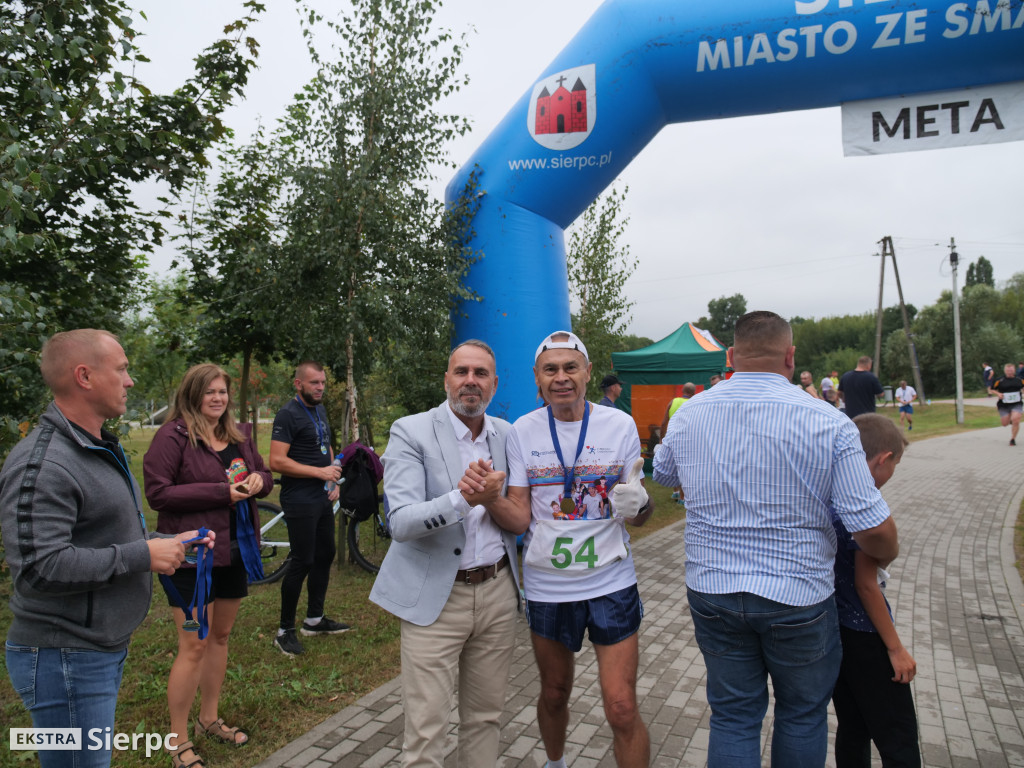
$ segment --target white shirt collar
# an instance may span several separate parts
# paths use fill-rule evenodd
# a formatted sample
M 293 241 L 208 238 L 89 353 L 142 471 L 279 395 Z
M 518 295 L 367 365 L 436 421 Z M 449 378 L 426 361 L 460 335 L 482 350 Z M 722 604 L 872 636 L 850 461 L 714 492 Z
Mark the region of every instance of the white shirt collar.
M 446 399 L 443 405 L 451 421 L 457 440 L 473 440 L 470 429 L 452 410 Z M 484 440 L 488 436 L 495 436 L 497 432 L 488 414 L 484 413 L 484 417 L 483 428 L 476 440 Z

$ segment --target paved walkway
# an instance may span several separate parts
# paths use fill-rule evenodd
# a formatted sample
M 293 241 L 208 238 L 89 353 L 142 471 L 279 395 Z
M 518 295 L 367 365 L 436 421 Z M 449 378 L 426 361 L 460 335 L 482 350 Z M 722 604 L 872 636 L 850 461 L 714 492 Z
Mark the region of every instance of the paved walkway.
M 919 664 L 914 686 L 925 766 L 1024 767 L 1024 589 L 1013 566 L 1012 531 L 1024 490 L 1024 446 L 1009 448 L 1009 429 L 992 429 L 912 444 L 885 492 L 901 532 L 902 554 L 890 570 L 894 576 L 888 590 L 901 637 Z M 709 714 L 704 692 L 705 668 L 695 643 L 681 572 L 684 555 L 681 522 L 636 543 L 635 556 L 646 613 L 640 643 L 639 697 L 652 742 L 652 766 L 663 768 L 705 765 Z M 366 696 L 261 763 L 259 768 L 317 768 L 398 765 L 404 724 L 397 679 Z M 501 768 L 542 766 L 545 759 L 534 717 L 538 685 L 525 625 L 522 620 L 503 730 Z M 578 657 L 567 752 L 572 768 L 614 767 L 610 735 L 601 707 L 595 656 L 587 643 Z M 764 729 L 765 766 L 771 709 Z M 446 763 L 455 766 L 453 752 Z

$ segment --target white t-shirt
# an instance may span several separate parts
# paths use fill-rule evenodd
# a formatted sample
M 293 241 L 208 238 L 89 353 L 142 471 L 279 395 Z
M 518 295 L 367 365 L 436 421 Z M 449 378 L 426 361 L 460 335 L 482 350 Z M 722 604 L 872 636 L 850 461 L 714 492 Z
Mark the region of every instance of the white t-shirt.
M 585 509 L 585 519 L 600 519 L 604 517 L 603 512 L 603 507 L 602 498 L 596 494 L 592 494 L 588 492 L 583 498 L 583 505 Z
M 908 405 L 912 404 L 917 395 L 916 390 L 912 387 L 908 385 L 906 388 L 897 388 L 894 394 L 896 401 L 902 405 Z
M 611 516 L 607 508 L 597 512 L 598 520 L 594 520 L 589 491 L 569 515 L 553 513 L 552 501 L 560 502 L 564 491 L 563 469 L 552 443 L 547 408 L 540 408 L 517 419 L 509 434 L 506 447 L 509 486 L 530 488 L 532 520 L 524 541 L 524 585 L 527 598 L 544 602 L 565 602 L 590 599 L 623 589 L 637 583 L 623 518 Z M 588 403 L 591 409 L 584 447 L 575 466 L 575 476 L 589 487 L 603 476 L 608 490 L 609 508 L 614 512 L 611 489 L 618 480 L 624 466 L 631 466 L 641 454 L 640 440 L 632 418 L 618 409 L 601 408 Z M 561 422 L 556 419 L 555 423 L 563 458 L 567 463 L 573 462 L 583 422 Z M 598 538 L 597 552 L 585 546 L 570 553 L 557 543 L 552 553 L 536 551 L 532 559 L 529 550 L 535 536 L 540 541 L 551 541 L 551 529 L 558 531 L 557 542 Z M 533 567 L 526 561 L 539 558 L 557 563 L 554 568 Z M 597 555 L 602 555 L 612 544 L 621 550 L 605 564 Z M 603 529 L 604 535 L 594 533 L 595 527 Z M 592 501 L 602 501 L 599 491 Z M 543 529 L 538 537 L 538 524 Z M 570 566 L 558 571 L 563 564 Z

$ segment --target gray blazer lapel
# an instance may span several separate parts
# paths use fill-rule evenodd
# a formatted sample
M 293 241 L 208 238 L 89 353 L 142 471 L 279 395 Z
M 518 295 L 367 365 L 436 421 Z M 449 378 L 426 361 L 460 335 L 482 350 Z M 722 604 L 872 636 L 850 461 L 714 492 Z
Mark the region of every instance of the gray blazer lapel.
M 505 443 L 506 437 L 500 429 L 496 429 L 495 435 L 488 435 L 487 440 L 488 446 L 492 459 L 494 469 L 503 472 L 507 472 L 507 464 L 505 450 Z
M 439 445 L 451 483 L 451 489 L 457 489 L 458 483 L 462 478 L 466 468 L 461 466 L 461 455 L 451 422 L 446 410 L 442 407 L 438 407 L 434 411 L 433 423 L 435 436 Z

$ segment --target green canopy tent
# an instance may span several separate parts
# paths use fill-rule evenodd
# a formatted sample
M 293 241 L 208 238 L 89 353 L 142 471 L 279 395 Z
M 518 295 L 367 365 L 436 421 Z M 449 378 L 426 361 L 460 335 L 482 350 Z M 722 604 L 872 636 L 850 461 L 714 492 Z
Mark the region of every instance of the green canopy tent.
M 650 436 L 650 425 L 660 426 L 667 406 L 679 393 L 683 384 L 691 382 L 698 386 L 698 391 L 709 385 L 711 376 L 725 372 L 727 364 L 726 348 L 710 333 L 695 327 L 692 323 L 686 323 L 665 338 L 649 346 L 633 351 L 612 353 L 612 367 L 623 384 L 623 390 L 615 405 L 633 416 L 642 440 L 646 441 Z

